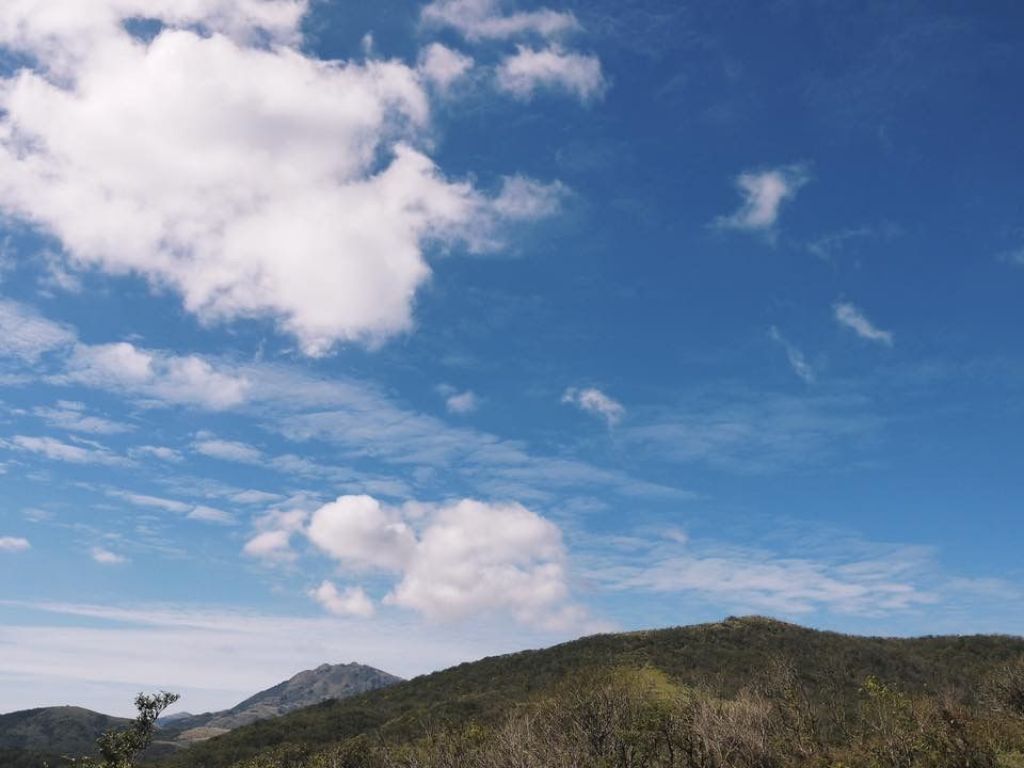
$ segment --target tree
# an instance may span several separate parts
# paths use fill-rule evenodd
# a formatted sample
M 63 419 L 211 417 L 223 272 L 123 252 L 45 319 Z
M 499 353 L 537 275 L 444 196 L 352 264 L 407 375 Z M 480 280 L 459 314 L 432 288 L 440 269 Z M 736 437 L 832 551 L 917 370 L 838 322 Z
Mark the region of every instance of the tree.
M 84 758 L 72 763 L 85 768 L 133 768 L 136 758 L 151 744 L 155 730 L 155 723 L 162 712 L 179 699 L 179 695 L 165 692 L 154 695 L 147 695 L 140 693 L 134 701 L 139 715 L 124 729 L 107 731 L 97 741 L 100 759 Z

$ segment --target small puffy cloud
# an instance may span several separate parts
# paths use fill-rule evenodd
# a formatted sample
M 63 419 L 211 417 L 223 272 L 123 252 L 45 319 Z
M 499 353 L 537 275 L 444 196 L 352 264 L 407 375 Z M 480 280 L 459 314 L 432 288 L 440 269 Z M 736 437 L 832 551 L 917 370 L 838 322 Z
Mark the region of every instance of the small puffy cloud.
M 769 337 L 785 351 L 789 364 L 797 376 L 809 384 L 814 383 L 816 376 L 814 369 L 806 359 L 802 351 L 784 337 L 777 327 L 772 326 L 769 331 Z
M 411 527 L 402 520 L 399 511 L 386 507 L 369 495 L 344 496 L 318 509 L 313 515 L 307 534 L 313 543 L 328 554 L 356 569 L 372 568 L 400 570 L 409 559 L 416 545 L 416 537 Z
M 340 592 L 332 582 L 325 580 L 320 586 L 310 592 L 310 596 L 332 614 L 345 617 L 371 618 L 375 612 L 373 602 L 361 587 L 348 587 Z
M 425 24 L 453 28 L 470 41 L 500 40 L 530 35 L 546 38 L 554 38 L 579 29 L 579 24 L 573 13 L 559 12 L 546 8 L 530 11 L 516 12 L 509 14 L 503 13 L 499 0 L 435 0 L 423 8 L 421 19 Z
M 34 310 L 24 305 L 11 301 L 0 299 L 0 357 L 14 357 L 30 363 L 37 362 L 41 356 L 47 352 L 69 346 L 75 342 L 75 335 L 70 329 L 39 316 Z
M 794 198 L 799 190 L 810 180 L 806 169 L 799 165 L 791 165 L 763 171 L 742 173 L 736 180 L 736 184 L 744 199 L 743 206 L 733 214 L 717 219 L 715 223 L 718 227 L 750 231 L 771 232 L 778 220 L 783 205 Z
M 474 65 L 474 61 L 471 57 L 449 48 L 439 43 L 432 43 L 420 52 L 418 70 L 423 77 L 441 91 L 446 92 L 458 81 L 465 77 Z
M 142 349 L 126 342 L 98 345 L 78 345 L 73 351 L 61 380 L 118 391 L 168 404 L 194 405 L 211 410 L 220 410 L 236 406 L 245 401 L 251 385 L 245 377 L 219 370 L 203 358 L 194 355 L 180 356 Z
M 446 405 L 448 412 L 456 414 L 466 414 L 474 411 L 479 407 L 478 399 L 474 392 L 469 391 L 458 393 L 453 393 L 446 398 Z
M 187 519 L 223 525 L 233 525 L 236 521 L 234 517 L 231 513 L 218 509 L 202 505 L 194 507 L 188 514 Z
M 31 548 L 30 542 L 26 538 L 16 537 L 4 536 L 0 538 L 0 553 L 15 553 L 27 551 Z
M 118 565 L 127 562 L 126 558 L 102 547 L 93 547 L 90 552 L 91 558 L 96 562 L 102 565 Z
M 259 464 L 263 462 L 263 455 L 261 451 L 254 447 L 244 443 L 213 438 L 198 440 L 193 447 L 197 452 L 205 456 L 238 463 Z
M 11 438 L 11 442 L 17 449 L 43 456 L 52 460 L 76 464 L 118 465 L 126 463 L 125 459 L 112 453 L 104 447 L 89 443 L 82 445 L 66 443 L 54 438 L 18 435 Z
M 501 218 L 513 221 L 524 221 L 540 219 L 551 216 L 558 212 L 568 191 L 565 186 L 557 182 L 546 184 L 521 176 L 512 176 L 504 178 L 500 192 L 494 200 L 493 208 Z
M 311 541 L 345 567 L 357 570 L 371 568 L 394 575 L 396 580 L 384 603 L 407 608 L 435 620 L 451 621 L 485 613 L 506 613 L 523 623 L 558 627 L 583 619 L 580 610 L 567 602 L 569 593 L 564 566 L 565 550 L 558 526 L 518 504 L 491 504 L 470 500 L 442 505 L 409 504 L 391 508 L 368 496 L 344 496 L 314 512 L 307 534 Z
M 834 305 L 834 317 L 841 326 L 851 330 L 862 339 L 882 344 L 888 346 L 893 346 L 894 338 L 891 332 L 880 329 L 869 320 L 860 309 L 851 303 L 839 302 Z
M 247 541 L 243 549 L 245 555 L 271 563 L 288 563 L 294 561 L 297 556 L 290 546 L 293 534 L 303 529 L 309 516 L 305 508 L 286 509 L 274 509 L 263 515 L 256 522 L 258 533 Z
M 624 406 L 598 389 L 594 388 L 579 389 L 575 388 L 568 388 L 561 399 L 563 403 L 574 405 L 586 412 L 602 417 L 611 426 L 618 424 L 626 414 Z
M 496 75 L 498 87 L 522 100 L 530 100 L 538 90 L 564 90 L 575 96 L 581 101 L 586 102 L 603 95 L 606 85 L 599 58 L 591 55 L 566 52 L 555 46 L 540 50 L 520 45 L 516 53 L 505 58 L 498 67 Z
M 286 530 L 271 530 L 256 535 L 244 545 L 243 551 L 246 555 L 257 558 L 269 560 L 286 559 L 292 559 L 294 555 L 290 548 L 291 533 Z

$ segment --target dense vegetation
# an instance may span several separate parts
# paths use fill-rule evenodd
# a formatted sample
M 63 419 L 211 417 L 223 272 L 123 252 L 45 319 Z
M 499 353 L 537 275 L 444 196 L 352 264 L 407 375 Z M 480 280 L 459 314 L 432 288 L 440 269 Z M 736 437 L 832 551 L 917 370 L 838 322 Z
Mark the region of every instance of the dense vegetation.
M 1024 709 L 1014 697 L 1024 695 L 1024 639 L 1001 637 L 970 637 L 902 639 L 861 638 L 814 631 L 765 619 L 750 618 L 694 627 L 592 637 L 548 649 L 481 660 L 341 702 L 330 702 L 240 729 L 175 755 L 169 762 L 175 768 L 223 768 L 237 763 L 248 768 L 356 768 L 610 766 L 757 767 L 811 765 L 992 767 L 998 758 L 1009 767 L 1024 744 L 1021 731 Z
M 58 754 L 35 750 L 13 749 L 0 748 L 0 765 L 4 768 L 39 768 L 43 766 L 61 766 L 61 758 Z
M 24 710 L 0 716 L 0 750 L 6 750 L 7 754 L 0 762 L 0 766 L 14 765 L 12 754 L 14 750 L 30 750 L 58 754 L 76 754 L 85 746 L 92 747 L 99 733 L 128 724 L 127 719 L 111 717 L 79 707 L 64 706 Z

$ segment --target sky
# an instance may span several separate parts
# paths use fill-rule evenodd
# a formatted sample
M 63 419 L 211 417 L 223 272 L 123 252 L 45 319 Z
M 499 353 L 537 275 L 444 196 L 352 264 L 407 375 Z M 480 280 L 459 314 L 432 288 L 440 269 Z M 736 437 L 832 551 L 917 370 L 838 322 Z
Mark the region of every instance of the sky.
M 355 660 L 407 677 L 472 659 L 601 632 L 688 624 L 751 613 L 857 634 L 1024 633 L 1022 542 L 1024 387 L 1024 205 L 1020 190 L 1024 13 L 1016 3 L 768 2 L 405 0 L 95 0 L 7 0 L 0 9 L 0 712 L 68 702 L 123 715 L 140 689 L 181 692 L 180 712 L 224 708 L 305 668 Z

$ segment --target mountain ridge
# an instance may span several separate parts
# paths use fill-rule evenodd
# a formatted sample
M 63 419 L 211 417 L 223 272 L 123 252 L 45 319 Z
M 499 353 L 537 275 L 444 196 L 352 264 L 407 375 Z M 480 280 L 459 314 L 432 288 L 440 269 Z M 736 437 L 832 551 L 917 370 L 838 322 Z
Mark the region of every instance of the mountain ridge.
M 497 723 L 513 709 L 573 678 L 598 669 L 653 668 L 680 685 L 694 686 L 730 697 L 757 678 L 770 658 L 782 656 L 792 659 L 799 675 L 810 687 L 837 693 L 845 702 L 854 702 L 868 676 L 888 680 L 910 693 L 969 688 L 978 684 L 997 665 L 1024 656 L 1024 638 L 1006 635 L 932 636 L 913 638 L 864 637 L 812 629 L 755 615 L 691 626 L 594 635 L 547 648 L 483 658 L 342 701 L 330 702 L 243 727 L 174 756 L 168 763 L 176 768 L 221 768 L 254 756 L 267 749 L 290 746 L 312 750 L 362 735 L 401 741 L 421 736 L 444 723 Z
M 187 741 L 200 740 L 187 735 L 199 729 L 221 733 L 261 720 L 282 715 L 300 708 L 317 704 L 327 700 L 344 698 L 402 682 L 401 678 L 367 665 L 351 662 L 346 664 L 322 664 L 315 668 L 301 671 L 290 678 L 255 694 L 226 710 L 187 716 L 180 715 L 164 725 L 164 732 L 175 732 Z M 217 734 L 209 732 L 196 735 L 204 739 Z

